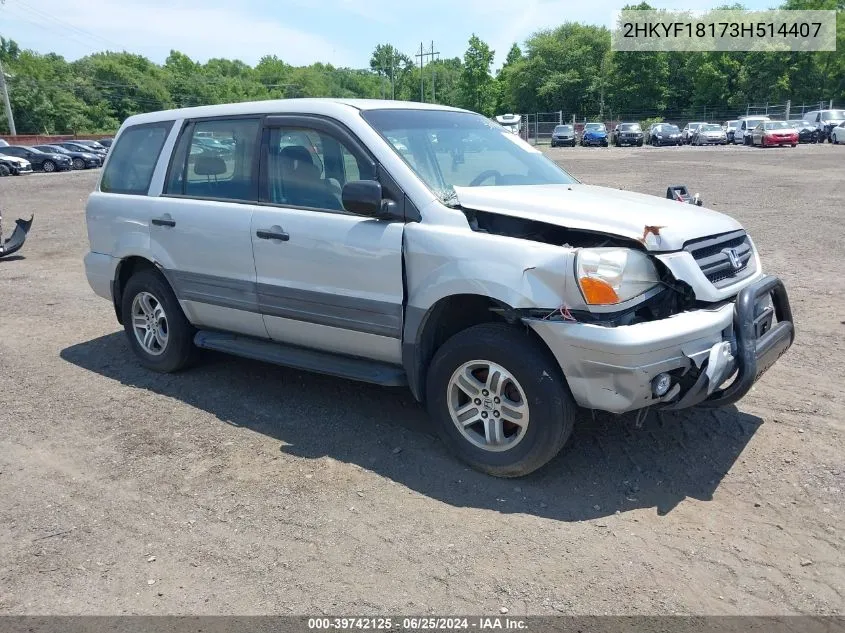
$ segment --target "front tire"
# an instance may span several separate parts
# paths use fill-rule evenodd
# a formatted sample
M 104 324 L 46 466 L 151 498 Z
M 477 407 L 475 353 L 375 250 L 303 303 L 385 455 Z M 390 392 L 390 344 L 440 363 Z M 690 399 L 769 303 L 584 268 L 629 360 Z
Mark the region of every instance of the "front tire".
M 80 158 L 74 158 L 72 161 L 72 166 L 74 170 L 81 170 L 85 169 L 85 162 Z
M 193 342 L 195 331 L 185 317 L 173 291 L 160 274 L 153 270 L 144 270 L 131 276 L 122 293 L 121 313 L 125 331 L 131 347 L 143 366 L 158 372 L 169 373 L 177 371 L 187 366 L 194 359 L 196 352 Z
M 51 173 L 56 170 L 56 164 L 51 160 L 46 160 L 42 165 L 42 169 L 44 172 Z
M 498 323 L 489 323 L 472 327 L 453 336 L 437 351 L 428 370 L 426 396 L 428 410 L 444 443 L 461 459 L 477 470 L 499 477 L 520 477 L 537 470 L 557 455 L 572 433 L 577 409 L 558 365 L 547 349 L 521 329 Z

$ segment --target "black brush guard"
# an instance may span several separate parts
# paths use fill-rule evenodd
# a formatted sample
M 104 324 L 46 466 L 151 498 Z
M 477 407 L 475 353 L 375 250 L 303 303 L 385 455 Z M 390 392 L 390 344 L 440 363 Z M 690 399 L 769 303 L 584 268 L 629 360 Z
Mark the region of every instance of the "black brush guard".
M 15 228 L 9 239 L 4 242 L 2 240 L 2 232 L 0 232 L 0 258 L 6 257 L 18 251 L 23 246 L 34 219 L 34 214 L 29 220 L 17 219 Z
M 735 379 L 726 387 L 715 391 L 708 397 L 709 380 L 703 367 L 696 382 L 677 402 L 669 404 L 665 409 L 679 409 L 696 405 L 706 407 L 722 407 L 736 402 L 746 395 L 753 385 L 780 357 L 793 344 L 795 333 L 790 304 L 786 290 L 781 280 L 773 276 L 767 276 L 743 289 L 738 295 L 734 310 L 733 327 L 736 344 L 735 355 L 737 366 Z M 772 307 L 758 312 L 757 307 L 760 298 L 771 296 Z

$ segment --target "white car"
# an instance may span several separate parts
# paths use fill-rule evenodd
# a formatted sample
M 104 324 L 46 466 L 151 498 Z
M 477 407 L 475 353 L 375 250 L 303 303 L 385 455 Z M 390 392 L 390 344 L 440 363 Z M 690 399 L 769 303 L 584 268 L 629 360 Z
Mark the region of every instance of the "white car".
M 14 156 L 9 155 L 2 153 L 2 147 L 0 147 L 0 161 L 4 162 L 12 175 L 19 175 L 32 173 L 33 169 L 31 164 L 28 160 Z
M 761 115 L 757 116 L 742 117 L 739 122 L 739 124 L 734 133 L 734 144 L 751 145 L 751 133 L 759 124 L 766 121 L 770 121 L 770 117 Z
M 690 144 L 692 141 L 695 133 L 699 127 L 706 124 L 706 122 L 690 122 L 682 129 L 682 142 L 685 144 Z
M 553 459 L 591 408 L 612 412 L 728 405 L 739 400 L 792 343 L 794 332 L 787 293 L 781 281 L 764 273 L 754 242 L 735 218 L 671 199 L 583 184 L 531 145 L 479 114 L 432 104 L 346 99 L 290 99 L 210 106 L 135 115 L 124 122 L 85 210 L 90 252 L 85 257 L 86 276 L 95 293 L 110 301 L 140 364 L 160 372 L 175 372 L 193 362 L 198 347 L 380 385 L 405 386 L 425 405 L 441 438 L 459 457 L 482 472 L 505 477 L 523 476 Z M 228 157 L 190 154 L 194 138 L 207 132 L 234 145 Z M 455 158 L 464 146 L 486 148 L 463 162 Z M 287 404 L 278 400 L 275 413 L 283 419 Z
M 833 144 L 845 143 L 845 121 L 844 121 L 832 129 L 830 133 L 830 139 Z

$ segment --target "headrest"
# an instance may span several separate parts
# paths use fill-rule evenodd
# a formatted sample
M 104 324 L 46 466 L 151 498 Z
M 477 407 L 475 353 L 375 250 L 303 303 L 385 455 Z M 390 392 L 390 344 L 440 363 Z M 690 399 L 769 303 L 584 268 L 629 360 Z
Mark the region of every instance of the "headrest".
M 225 162 L 221 157 L 201 156 L 196 159 L 194 166 L 194 171 L 197 175 L 214 176 L 222 175 L 227 172 L 227 167 Z

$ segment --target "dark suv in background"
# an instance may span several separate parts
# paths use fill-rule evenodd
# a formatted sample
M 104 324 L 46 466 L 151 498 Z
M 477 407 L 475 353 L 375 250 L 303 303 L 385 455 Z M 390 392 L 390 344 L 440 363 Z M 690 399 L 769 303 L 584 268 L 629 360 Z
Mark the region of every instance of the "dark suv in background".
M 639 123 L 619 123 L 614 129 L 612 135 L 612 143 L 619 147 L 626 145 L 631 145 L 642 146 L 644 137 L 642 129 Z

